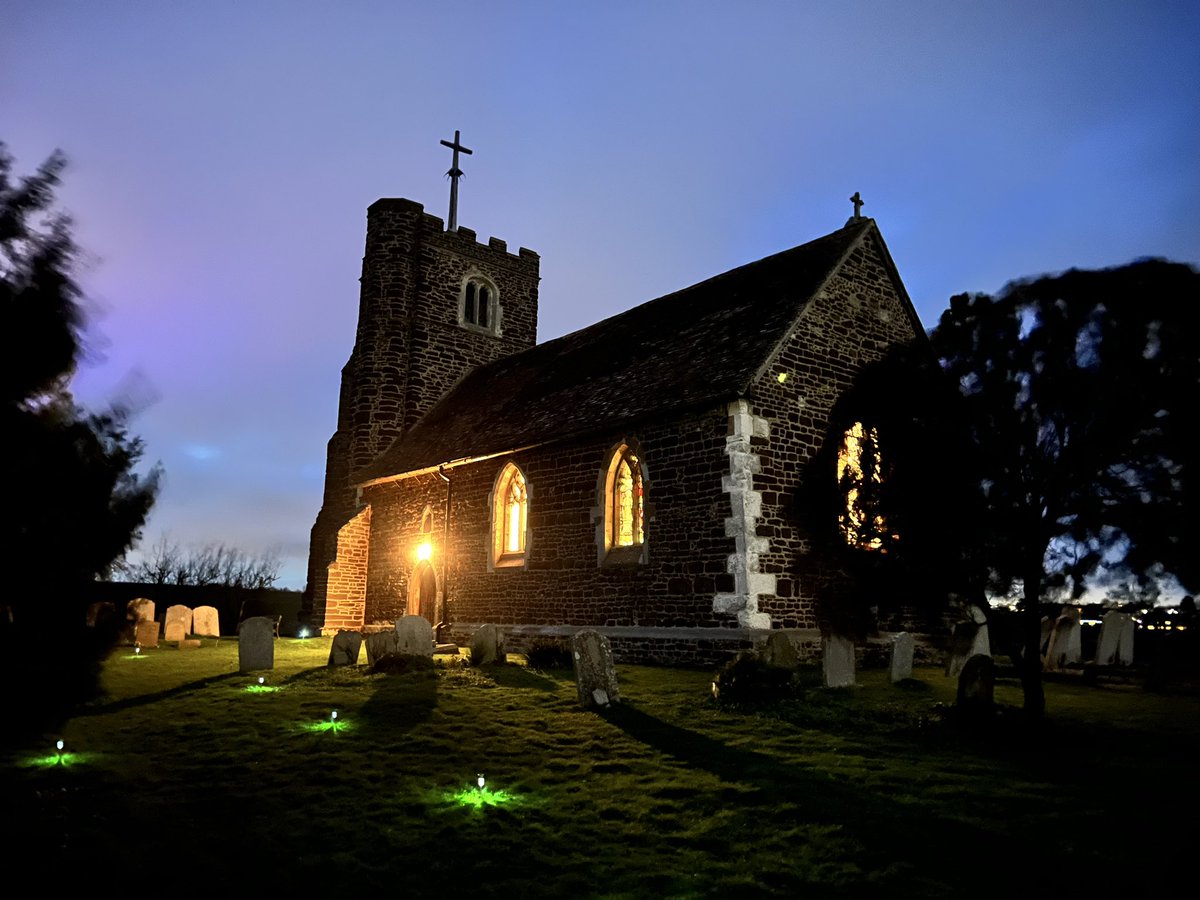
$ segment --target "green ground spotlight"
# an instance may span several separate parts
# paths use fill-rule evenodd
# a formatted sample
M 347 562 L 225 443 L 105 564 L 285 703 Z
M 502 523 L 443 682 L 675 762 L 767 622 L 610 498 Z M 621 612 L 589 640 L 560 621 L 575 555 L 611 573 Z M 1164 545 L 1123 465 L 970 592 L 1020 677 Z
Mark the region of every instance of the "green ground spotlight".
M 445 795 L 448 801 L 478 810 L 488 807 L 495 807 L 515 802 L 518 797 L 506 791 L 487 788 L 485 776 L 481 773 L 476 776 L 476 784 L 456 792 L 450 792 Z
M 256 683 L 246 686 L 243 691 L 256 694 L 271 693 L 280 690 L 280 687 L 266 685 L 264 676 L 259 676 Z
M 64 742 L 60 739 L 56 743 L 54 752 L 42 756 L 28 757 L 25 765 L 42 768 L 67 767 L 85 761 L 85 754 L 64 751 Z
M 351 727 L 351 723 L 339 719 L 337 710 L 332 710 L 330 719 L 304 725 L 303 729 L 313 732 L 335 732 L 348 731 Z

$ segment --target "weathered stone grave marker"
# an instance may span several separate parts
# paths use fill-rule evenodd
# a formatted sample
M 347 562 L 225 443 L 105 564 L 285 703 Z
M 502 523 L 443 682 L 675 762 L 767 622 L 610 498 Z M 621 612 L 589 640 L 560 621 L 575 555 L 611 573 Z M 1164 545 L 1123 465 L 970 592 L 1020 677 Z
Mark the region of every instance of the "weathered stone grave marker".
M 572 656 L 579 701 L 584 706 L 606 707 L 620 701 L 619 690 L 613 657 L 607 637 L 593 630 L 584 630 L 574 634 L 571 639 Z
M 472 636 L 470 650 L 470 661 L 472 666 L 488 665 L 506 662 L 505 637 L 503 630 L 494 624 L 483 624 Z
M 272 618 L 263 615 L 244 619 L 238 626 L 239 671 L 244 672 L 260 669 L 272 669 L 274 661 L 274 623 Z
M 1096 658 L 1097 665 L 1106 666 L 1115 664 L 1131 665 L 1133 661 L 1134 638 L 1136 625 L 1131 615 L 1112 609 L 1103 616 Z
M 907 632 L 901 632 L 892 636 L 889 666 L 889 676 L 892 684 L 912 677 L 914 652 L 914 640 L 913 635 Z
M 343 629 L 338 631 L 333 638 L 327 665 L 332 666 L 338 666 L 357 665 L 363 638 L 361 632 Z
M 163 637 L 168 642 L 184 640 L 191 631 L 192 625 L 192 609 L 182 605 L 173 605 L 166 610 Z
M 86 623 L 88 627 L 94 627 L 115 615 L 115 607 L 113 603 L 109 601 L 101 601 L 90 604 L 87 610 L 86 617 Z
M 1078 609 L 1067 606 L 1056 621 L 1044 662 L 1045 669 L 1051 671 L 1056 670 L 1068 665 L 1077 664 L 1081 661 L 1081 633 Z
M 432 625 L 423 616 L 415 615 L 407 615 L 395 621 L 395 631 L 399 639 L 399 644 L 396 651 L 400 656 L 423 656 L 432 659 L 434 646 Z
M 965 715 L 977 718 L 982 718 L 992 714 L 994 699 L 994 662 L 990 655 L 976 654 L 968 659 L 959 676 L 956 703 L 957 708 Z
M 853 640 L 841 635 L 828 635 L 822 637 L 822 669 L 824 686 L 828 688 L 850 687 L 855 685 L 855 649 Z
M 143 648 L 157 648 L 159 641 L 160 624 L 154 619 L 142 619 L 135 622 L 134 640 L 135 644 Z
M 791 640 L 788 635 L 780 631 L 772 631 L 768 636 L 761 651 L 761 657 L 764 665 L 771 669 L 791 671 L 796 670 L 799 664 L 799 657 Z
M 220 637 L 218 609 L 208 605 L 195 608 L 192 615 L 192 634 L 203 637 Z
M 368 665 L 373 665 L 384 656 L 399 654 L 401 642 L 398 632 L 394 629 L 388 631 L 372 633 L 365 636 L 366 653 Z M 420 655 L 418 654 L 406 654 L 410 655 Z

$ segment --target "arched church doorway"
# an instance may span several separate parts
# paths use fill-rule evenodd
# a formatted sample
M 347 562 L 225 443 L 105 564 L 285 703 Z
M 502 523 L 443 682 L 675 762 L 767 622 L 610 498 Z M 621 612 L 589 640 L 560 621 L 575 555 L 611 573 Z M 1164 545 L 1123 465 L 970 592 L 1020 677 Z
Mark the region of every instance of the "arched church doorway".
M 414 615 L 419 615 L 425 618 L 432 624 L 437 624 L 437 579 L 432 565 L 427 561 L 421 560 L 415 567 L 410 580 L 407 613 Z

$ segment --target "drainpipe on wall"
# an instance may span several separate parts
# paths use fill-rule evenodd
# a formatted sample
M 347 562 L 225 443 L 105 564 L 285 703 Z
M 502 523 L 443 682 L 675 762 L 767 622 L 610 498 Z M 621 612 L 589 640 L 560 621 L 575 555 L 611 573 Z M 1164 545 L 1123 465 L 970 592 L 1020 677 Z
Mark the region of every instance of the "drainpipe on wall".
M 442 592 L 441 615 L 435 631 L 435 643 L 442 643 L 442 631 L 451 624 L 449 612 L 448 595 L 448 570 L 451 504 L 452 500 L 452 489 L 450 477 L 445 474 L 444 467 L 439 467 L 437 474 L 446 483 L 446 491 L 444 517 L 444 528 L 442 558 Z

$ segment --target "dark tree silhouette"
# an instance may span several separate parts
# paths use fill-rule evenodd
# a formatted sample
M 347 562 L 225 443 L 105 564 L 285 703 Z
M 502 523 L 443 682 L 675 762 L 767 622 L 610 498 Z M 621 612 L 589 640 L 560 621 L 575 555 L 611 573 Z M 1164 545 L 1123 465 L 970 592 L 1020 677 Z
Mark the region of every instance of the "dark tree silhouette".
M 1039 652 L 1041 605 L 1049 588 L 1065 588 L 1078 597 L 1097 567 L 1124 568 L 1140 576 L 1173 573 L 1189 587 L 1197 582 L 1196 527 L 1185 500 L 1195 495 L 1195 446 L 1187 434 L 1200 390 L 1196 336 L 1200 318 L 1200 274 L 1188 265 L 1146 259 L 1123 267 L 1091 271 L 1079 270 L 1012 283 L 998 295 L 955 296 L 931 338 L 936 352 L 962 393 L 963 409 L 979 461 L 979 508 L 964 525 L 978 531 L 991 574 L 1000 584 L 1021 585 L 1022 680 L 1027 714 L 1039 719 L 1045 711 Z
M 923 338 L 891 349 L 882 360 L 864 366 L 833 409 L 826 439 L 810 464 L 801 501 L 814 539 L 835 562 L 835 568 L 818 588 L 819 614 L 824 629 L 861 636 L 875 621 L 895 615 L 931 627 L 941 624 L 952 594 L 982 602 L 986 578 L 974 522 L 977 475 L 969 434 L 962 425 L 961 399 L 952 380 L 940 368 L 927 340 Z M 858 465 L 839 464 L 839 457 L 858 455 Z
M 96 689 L 99 663 L 115 638 L 115 622 L 107 628 L 86 629 L 87 586 L 127 551 L 145 520 L 157 491 L 157 468 L 142 476 L 134 472 L 142 453 L 141 443 L 127 432 L 127 411 L 117 408 L 90 414 L 75 405 L 67 388 L 81 350 L 84 317 L 80 307 L 81 293 L 72 275 L 78 251 L 70 235 L 70 219 L 53 210 L 54 192 L 66 160 L 57 151 L 34 175 L 15 181 L 11 178 L 12 159 L 0 143 L 0 300 L 6 315 L 4 372 L 0 410 L 10 466 L 3 523 L 6 587 L 0 610 L 0 696 L 15 734 L 50 724 Z

